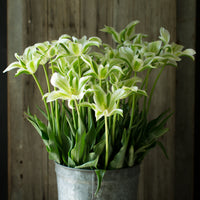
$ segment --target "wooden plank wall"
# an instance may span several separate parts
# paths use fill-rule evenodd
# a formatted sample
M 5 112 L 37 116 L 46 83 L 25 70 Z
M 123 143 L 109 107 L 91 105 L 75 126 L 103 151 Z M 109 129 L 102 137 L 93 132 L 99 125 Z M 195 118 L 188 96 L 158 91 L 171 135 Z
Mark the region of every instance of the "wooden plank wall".
M 142 31 L 149 34 L 149 39 L 156 39 L 159 33 L 159 29 L 162 25 L 170 31 L 172 40 L 175 40 L 176 32 L 176 0 L 108 0 L 14 0 L 8 0 L 8 64 L 14 60 L 13 56 L 14 52 L 22 53 L 22 50 L 29 45 L 47 40 L 57 39 L 61 34 L 66 33 L 78 36 L 86 35 L 90 36 L 96 34 L 104 39 L 104 41 L 111 42 L 111 38 L 98 30 L 105 25 L 111 25 L 119 29 L 131 21 L 137 19 L 141 21 L 137 28 L 138 31 Z M 41 98 L 31 77 L 24 75 L 18 78 L 13 78 L 13 71 L 8 75 L 8 108 L 9 122 L 8 126 L 9 136 L 9 200 L 57 200 L 57 193 L 54 169 L 54 163 L 48 160 L 48 156 L 40 138 L 35 131 L 24 118 L 24 112 L 30 105 L 32 113 L 38 113 L 34 105 L 39 102 Z M 175 199 L 175 193 L 174 189 L 175 179 L 175 143 L 174 139 L 175 125 L 175 119 L 173 116 L 168 124 L 170 131 L 162 140 L 166 146 L 171 160 L 166 160 L 161 151 L 157 148 L 152 151 L 146 158 L 142 164 L 139 188 L 139 200 L 171 200 Z M 151 112 L 151 118 L 168 107 L 175 109 L 175 69 L 170 68 L 166 70 L 165 75 L 162 76 L 157 88 Z M 39 80 L 42 81 L 42 74 Z
M 1 184 L 0 190 L 1 198 L 5 199 L 9 198 L 7 196 L 8 192 L 7 187 L 8 184 L 7 179 L 7 148 L 7 98 L 7 78 L 6 74 L 0 73 L 0 124 L 1 129 L 0 134 L 0 186 Z M 1 12 L 0 25 L 1 29 L 0 34 L 0 71 L 4 70 L 3 69 L 7 64 L 7 53 L 6 49 L 7 43 L 6 44 L 7 32 L 7 24 L 6 19 L 7 13 L 6 6 L 7 6 L 5 1 L 1 1 L 0 4 L 0 14 Z
M 190 59 L 184 58 L 180 64 L 176 74 L 176 116 L 175 149 L 175 191 L 176 189 L 175 199 L 180 199 L 184 200 L 193 199 L 200 199 L 198 197 L 194 198 L 194 140 L 195 128 L 194 126 L 195 116 L 194 114 L 196 109 L 195 106 L 195 62 L 191 61 Z M 177 0 L 177 41 L 182 44 L 187 48 L 195 48 L 196 37 L 195 33 L 196 15 L 195 9 L 196 9 L 196 0 Z M 199 155 L 197 151 L 197 158 L 199 160 Z M 196 187 L 199 188 L 199 186 Z

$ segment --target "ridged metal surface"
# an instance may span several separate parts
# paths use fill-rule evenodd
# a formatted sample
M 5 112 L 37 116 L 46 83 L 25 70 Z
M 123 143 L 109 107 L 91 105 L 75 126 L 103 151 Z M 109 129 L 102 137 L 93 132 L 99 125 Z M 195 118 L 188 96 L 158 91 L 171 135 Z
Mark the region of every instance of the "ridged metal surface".
M 58 200 L 137 200 L 138 181 L 140 168 L 137 166 L 130 168 L 123 169 L 117 170 L 107 170 L 104 176 L 101 187 L 97 195 L 95 197 L 95 193 L 97 186 L 97 178 L 96 174 L 94 170 L 86 170 L 70 168 L 60 165 L 55 163 L 55 169 L 57 177 L 58 195 Z

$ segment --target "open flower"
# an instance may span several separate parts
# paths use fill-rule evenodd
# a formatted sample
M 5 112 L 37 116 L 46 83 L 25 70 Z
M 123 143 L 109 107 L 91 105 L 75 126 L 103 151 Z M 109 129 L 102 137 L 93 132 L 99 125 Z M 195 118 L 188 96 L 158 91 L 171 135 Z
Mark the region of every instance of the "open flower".
M 121 114 L 119 115 L 123 116 L 123 110 L 119 108 L 118 104 L 117 103 L 118 100 L 121 99 L 125 98 L 127 96 L 128 92 L 123 89 L 119 89 L 115 90 L 112 94 L 111 92 L 106 93 L 100 86 L 96 85 L 94 87 L 93 85 L 93 90 L 94 94 L 93 99 L 94 99 L 94 103 L 90 103 L 86 102 L 79 104 L 80 106 L 91 107 L 95 112 L 96 120 L 99 120 L 101 117 L 106 116 L 108 117 L 113 115 L 116 114 Z
M 28 74 L 33 74 L 37 71 L 40 61 L 41 58 L 38 55 L 37 59 L 35 56 L 33 60 L 32 58 L 26 59 L 25 56 L 26 55 L 20 56 L 16 54 L 15 53 L 15 57 L 16 57 L 18 61 L 12 63 L 2 72 L 4 73 L 10 71 L 14 69 L 18 69 L 15 75 L 16 76 L 17 76 L 23 73 Z M 25 53 L 27 53 L 33 50 L 32 47 L 28 47 L 25 51 Z
M 81 100 L 84 96 L 86 92 L 85 87 L 87 82 L 90 78 L 89 76 L 78 78 L 80 77 L 73 75 L 75 74 L 70 73 L 69 72 L 67 76 L 63 76 L 58 73 L 54 73 L 52 76 L 51 80 L 51 84 L 58 89 L 44 95 L 44 98 L 47 97 L 47 102 L 50 102 L 59 99 L 65 100 L 69 100 L 69 107 L 72 108 L 71 104 L 71 100 Z

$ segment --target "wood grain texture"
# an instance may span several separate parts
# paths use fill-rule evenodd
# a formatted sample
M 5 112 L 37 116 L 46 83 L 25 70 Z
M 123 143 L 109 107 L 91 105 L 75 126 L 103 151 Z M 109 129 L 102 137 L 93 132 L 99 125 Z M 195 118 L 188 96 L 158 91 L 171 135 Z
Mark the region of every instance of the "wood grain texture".
M 86 35 L 89 37 L 90 36 L 98 35 L 96 36 L 98 36 L 105 42 L 111 43 L 111 38 L 109 35 L 102 32 L 99 30 L 101 29 L 106 25 L 112 26 L 112 20 L 113 16 L 112 15 L 113 8 L 112 4 L 113 5 L 112 1 L 102 0 L 82 0 L 81 3 L 81 13 L 80 24 L 81 36 Z
M 47 181 L 47 174 L 46 170 L 47 162 L 47 154 L 40 138 L 35 132 L 35 131 L 25 119 L 24 113 L 29 105 L 32 113 L 37 113 L 35 105 L 35 101 L 40 106 L 38 99 L 42 99 L 36 88 L 35 84 L 30 76 L 22 76 L 17 78 L 13 78 L 13 73 L 10 73 L 8 83 L 9 125 L 9 165 L 10 163 L 9 171 L 10 185 L 9 183 L 10 195 L 10 199 L 15 200 L 22 199 L 45 199 L 47 191 L 44 187 Z M 18 0 L 16 1 L 8 1 L 8 53 L 8 62 L 13 61 L 13 55 L 15 51 L 21 54 L 24 48 L 36 42 L 46 40 L 46 35 L 44 30 L 45 26 L 45 17 L 46 1 L 23 1 Z M 36 14 L 34 13 L 40 13 L 40 15 Z
M 159 28 L 163 26 L 170 31 L 172 40 L 175 41 L 176 35 L 176 0 L 153 0 L 150 2 L 147 0 L 87 0 L 26 0 L 8 0 L 8 58 L 9 64 L 13 59 L 14 52 L 21 52 L 27 46 L 41 41 L 57 39 L 60 35 L 65 33 L 79 37 L 85 35 L 91 36 L 96 35 L 100 36 L 105 42 L 111 43 L 111 37 L 106 34 L 99 31 L 105 25 L 110 25 L 118 29 L 122 29 L 130 21 L 138 19 L 142 22 L 137 26 L 136 31 L 149 34 L 149 40 L 156 39 L 159 34 Z M 56 182 L 53 162 L 48 160 L 48 156 L 39 136 L 23 117 L 23 113 L 29 104 L 33 113 L 39 113 L 34 106 L 34 102 L 40 102 L 41 97 L 37 90 L 33 81 L 30 77 L 25 76 L 14 79 L 12 71 L 9 75 L 8 85 L 9 125 L 9 200 L 57 200 L 57 195 Z M 159 148 L 154 149 L 145 159 L 141 167 L 140 184 L 138 198 L 140 200 L 176 200 L 174 188 L 175 166 L 175 119 L 173 116 L 168 123 L 170 131 L 162 139 L 167 149 L 170 159 L 166 159 Z M 167 68 L 160 80 L 153 99 L 153 103 L 151 109 L 151 119 L 159 113 L 170 107 L 175 111 L 175 69 Z M 41 84 L 44 85 L 42 75 L 38 74 Z
M 195 121 L 194 117 L 195 109 L 195 63 L 191 59 L 184 58 L 180 64 L 176 74 L 176 118 L 175 151 L 175 173 L 175 191 L 176 189 L 175 199 L 179 200 L 183 200 L 194 199 L 194 147 L 194 125 Z M 196 0 L 177 0 L 177 41 L 182 44 L 187 48 L 195 48 L 195 27 L 196 19 L 195 21 L 196 13 L 195 11 L 196 7 Z

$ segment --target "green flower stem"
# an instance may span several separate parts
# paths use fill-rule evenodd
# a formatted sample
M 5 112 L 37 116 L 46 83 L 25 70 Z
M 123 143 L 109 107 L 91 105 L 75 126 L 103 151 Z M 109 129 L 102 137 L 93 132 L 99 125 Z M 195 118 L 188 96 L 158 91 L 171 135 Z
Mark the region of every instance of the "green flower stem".
M 34 74 L 32 74 L 33 77 L 37 85 L 42 97 L 44 96 L 44 93 L 38 80 Z M 43 99 L 43 100 L 47 114 L 49 120 L 50 122 L 50 114 L 48 106 L 46 100 L 46 98 Z
M 141 88 L 142 90 L 145 84 L 145 91 L 147 91 L 148 87 L 147 89 L 148 86 L 149 76 L 152 70 L 153 69 L 149 69 L 147 72 L 145 79 L 142 84 Z M 146 112 L 146 104 L 147 98 L 148 97 L 144 96 L 143 111 L 144 111 L 143 114 L 143 116 Z
M 132 103 L 131 116 L 131 118 L 129 126 L 129 131 L 131 129 L 133 122 L 134 113 L 135 105 L 135 94 L 133 94 Z
M 65 111 L 64 106 L 65 102 L 66 101 L 62 100 L 62 104 L 61 111 L 62 109 L 62 114 L 63 118 L 62 116 L 63 119 L 65 115 Z
M 78 60 L 79 72 L 79 77 L 81 77 L 81 71 L 80 60 L 80 56 L 78 56 Z
M 47 71 L 45 65 L 43 65 L 43 69 L 45 74 L 46 81 L 49 94 L 51 92 L 49 79 Z M 51 112 L 52 116 L 53 130 L 55 130 L 55 121 L 54 120 L 55 116 L 52 102 L 50 102 L 50 104 Z
M 99 81 L 99 86 L 102 87 L 102 82 L 100 78 Z
M 144 81 L 142 82 L 141 89 L 143 89 L 144 85 L 146 90 L 148 85 L 149 76 L 152 70 L 153 69 L 148 69 L 148 70 L 145 77 Z
M 106 150 L 105 165 L 105 170 L 107 168 L 108 164 L 109 149 L 108 144 L 108 128 L 107 115 L 104 115 L 105 119 L 105 127 L 106 141 Z
M 61 135 L 59 121 L 59 113 L 58 106 L 58 102 L 57 100 L 56 100 L 55 104 L 56 102 L 55 109 L 56 117 L 56 121 L 58 136 L 60 144 L 62 144 L 62 140 Z
M 59 115 L 58 111 L 59 113 L 58 106 L 58 100 L 55 100 L 55 111 L 56 123 L 57 127 L 56 125 L 57 128 L 58 136 L 60 144 L 62 144 L 62 140 L 61 135 L 59 123 Z M 54 73 L 54 70 L 52 62 L 51 62 L 52 74 Z M 54 87 L 55 92 L 56 90 L 56 88 Z M 51 59 L 49 60 L 51 61 Z
M 114 144 L 115 138 L 115 131 L 116 119 L 116 115 L 117 117 L 116 113 L 113 117 L 112 131 L 112 144 Z
M 147 107 L 147 114 L 148 112 L 150 107 L 153 94 L 156 86 L 161 74 L 162 74 L 163 71 L 165 67 L 165 63 L 161 68 L 161 69 L 155 80 L 152 88 L 150 94 Z
M 78 114 L 78 122 L 79 122 L 80 119 L 81 119 L 81 116 L 80 116 L 80 111 L 78 106 L 78 104 L 76 99 L 74 99 L 75 105 L 77 111 L 77 114 Z M 80 124 L 78 123 L 78 124 Z
M 106 85 L 107 89 L 106 87 L 107 91 L 108 93 L 110 89 L 109 87 L 109 83 L 110 82 L 106 81 Z
M 114 146 L 115 138 L 115 130 L 116 120 L 117 114 L 114 114 L 113 118 L 112 129 L 112 143 Z M 118 108 L 119 106 L 119 102 L 120 102 L 118 99 L 117 106 Z M 110 118 L 111 118 L 111 117 L 110 116 Z
M 106 143 L 106 147 L 105 162 L 105 169 L 106 169 L 108 164 L 109 150 L 108 134 L 108 128 L 107 117 L 105 114 L 104 118 L 105 116 L 105 133 L 106 139 L 105 137 Z
M 77 101 L 76 100 L 75 98 L 74 100 L 76 109 L 79 117 L 80 117 L 80 113 Z
M 77 129 L 77 126 L 75 114 L 75 109 L 73 107 L 72 112 L 72 114 L 74 126 L 75 130 Z
M 74 99 L 75 105 L 77 111 L 78 117 L 78 129 L 82 130 L 81 131 L 81 134 L 83 130 L 82 129 L 82 123 L 80 111 L 78 104 L 76 99 Z

